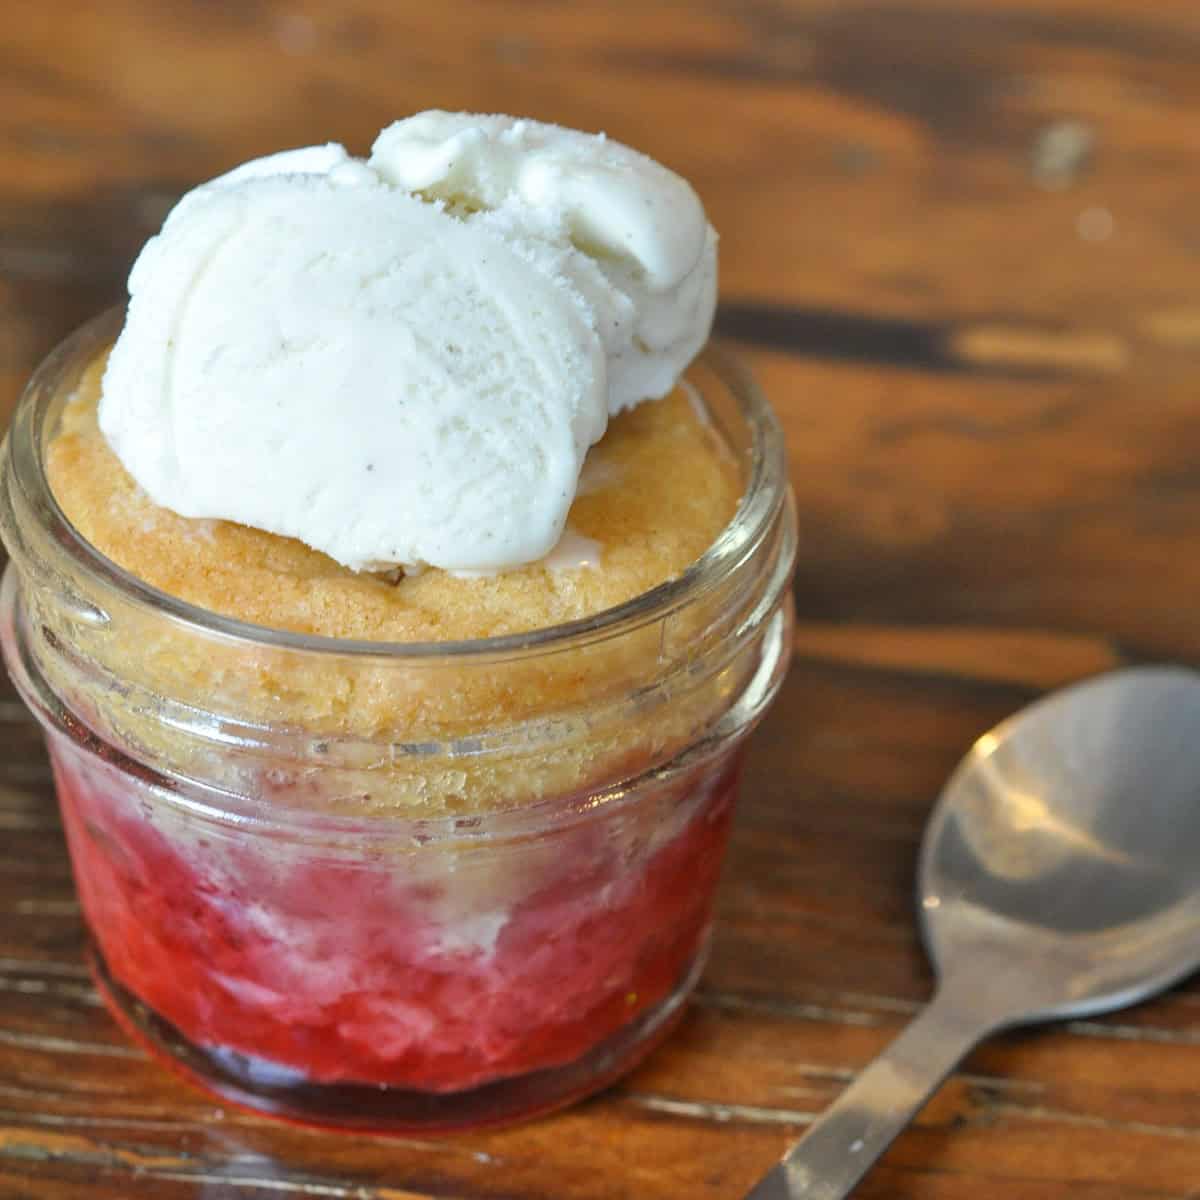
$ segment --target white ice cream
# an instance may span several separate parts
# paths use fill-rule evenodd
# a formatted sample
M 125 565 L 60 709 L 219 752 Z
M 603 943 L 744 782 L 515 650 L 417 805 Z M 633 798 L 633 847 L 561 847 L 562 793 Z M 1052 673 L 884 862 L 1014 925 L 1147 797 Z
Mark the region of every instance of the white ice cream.
M 250 162 L 184 196 L 131 272 L 128 316 L 105 373 L 99 423 L 123 464 L 157 503 L 188 517 L 226 519 L 300 539 L 353 569 L 430 565 L 465 571 L 503 568 L 540 559 L 556 546 L 588 447 L 602 436 L 611 413 L 668 392 L 707 338 L 716 300 L 715 236 L 691 187 L 664 166 L 605 138 L 506 117 L 429 112 L 398 122 L 381 133 L 368 160 L 353 159 L 338 145 L 310 147 Z

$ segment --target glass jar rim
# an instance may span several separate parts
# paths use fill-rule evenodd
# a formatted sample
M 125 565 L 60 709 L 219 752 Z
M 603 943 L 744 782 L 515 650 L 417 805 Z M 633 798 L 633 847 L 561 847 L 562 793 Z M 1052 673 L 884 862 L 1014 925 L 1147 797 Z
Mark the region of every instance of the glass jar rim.
M 696 361 L 711 370 L 731 393 L 750 431 L 750 469 L 736 513 L 710 546 L 684 572 L 624 602 L 586 617 L 526 632 L 468 640 L 400 642 L 347 639 L 289 631 L 226 616 L 167 593 L 126 570 L 93 546 L 66 517 L 49 485 L 42 451 L 48 406 L 58 393 L 58 377 L 86 356 L 87 360 L 117 337 L 124 314 L 123 306 L 114 306 L 79 327 L 41 362 L 21 395 L 7 438 L 12 480 L 46 524 L 55 543 L 77 569 L 103 590 L 113 590 L 125 601 L 166 616 L 189 631 L 249 646 L 266 646 L 308 654 L 405 661 L 504 659 L 559 651 L 617 636 L 668 615 L 733 573 L 768 533 L 785 496 L 787 477 L 783 432 L 774 413 L 752 376 L 733 353 L 710 342 Z

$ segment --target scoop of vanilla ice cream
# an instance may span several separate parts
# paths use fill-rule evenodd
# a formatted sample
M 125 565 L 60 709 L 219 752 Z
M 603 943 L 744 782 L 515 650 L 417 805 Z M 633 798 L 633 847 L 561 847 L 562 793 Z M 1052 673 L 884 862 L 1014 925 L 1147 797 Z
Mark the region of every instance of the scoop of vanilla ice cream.
M 716 300 L 716 236 L 693 189 L 683 178 L 620 143 L 547 124 L 510 118 L 431 111 L 400 121 L 384 130 L 374 144 L 370 161 L 383 177 L 406 190 L 446 201 L 451 209 L 519 240 L 531 239 L 560 249 L 554 268 L 578 291 L 604 347 L 610 413 L 669 392 L 708 338 Z
M 430 565 L 459 570 L 499 570 L 540 559 L 559 541 L 588 447 L 602 436 L 610 413 L 668 392 L 707 338 L 716 302 L 715 236 L 691 187 L 668 169 L 606 138 L 513 118 L 428 112 L 382 131 L 368 160 L 353 159 L 340 145 L 315 146 L 254 160 L 186 194 L 133 265 L 127 318 L 105 371 L 99 425 L 125 467 L 156 503 L 189 517 L 226 519 L 299 539 L 354 569 Z

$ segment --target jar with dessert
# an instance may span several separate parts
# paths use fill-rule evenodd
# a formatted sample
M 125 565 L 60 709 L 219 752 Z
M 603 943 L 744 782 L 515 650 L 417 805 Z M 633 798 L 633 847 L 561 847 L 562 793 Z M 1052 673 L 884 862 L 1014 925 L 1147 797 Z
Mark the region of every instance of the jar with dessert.
M 70 338 L 38 370 L 19 405 L 0 461 L 0 529 L 11 558 L 0 599 L 0 639 L 9 673 L 45 731 L 98 986 L 117 1019 L 169 1066 L 229 1101 L 304 1123 L 372 1131 L 447 1130 L 525 1118 L 593 1092 L 637 1064 L 672 1028 L 701 972 L 746 738 L 776 693 L 789 660 L 795 530 L 780 426 L 744 369 L 708 342 L 716 296 L 716 239 L 693 189 L 669 169 L 609 139 L 513 118 L 429 112 L 385 128 L 366 159 L 329 144 L 255 160 L 186 194 L 133 266 L 128 309 L 103 315 Z

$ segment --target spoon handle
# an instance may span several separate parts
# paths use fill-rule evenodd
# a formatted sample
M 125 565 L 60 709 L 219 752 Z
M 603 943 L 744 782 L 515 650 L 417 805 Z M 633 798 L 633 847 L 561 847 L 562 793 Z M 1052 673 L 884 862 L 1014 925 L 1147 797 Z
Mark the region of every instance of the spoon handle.
M 973 986 L 954 987 L 948 979 L 939 989 L 933 1000 L 880 1056 L 864 1069 L 779 1163 L 746 1195 L 745 1200 L 844 1200 L 965 1055 L 998 1025 L 995 1015 L 976 1003 L 980 995 Z

